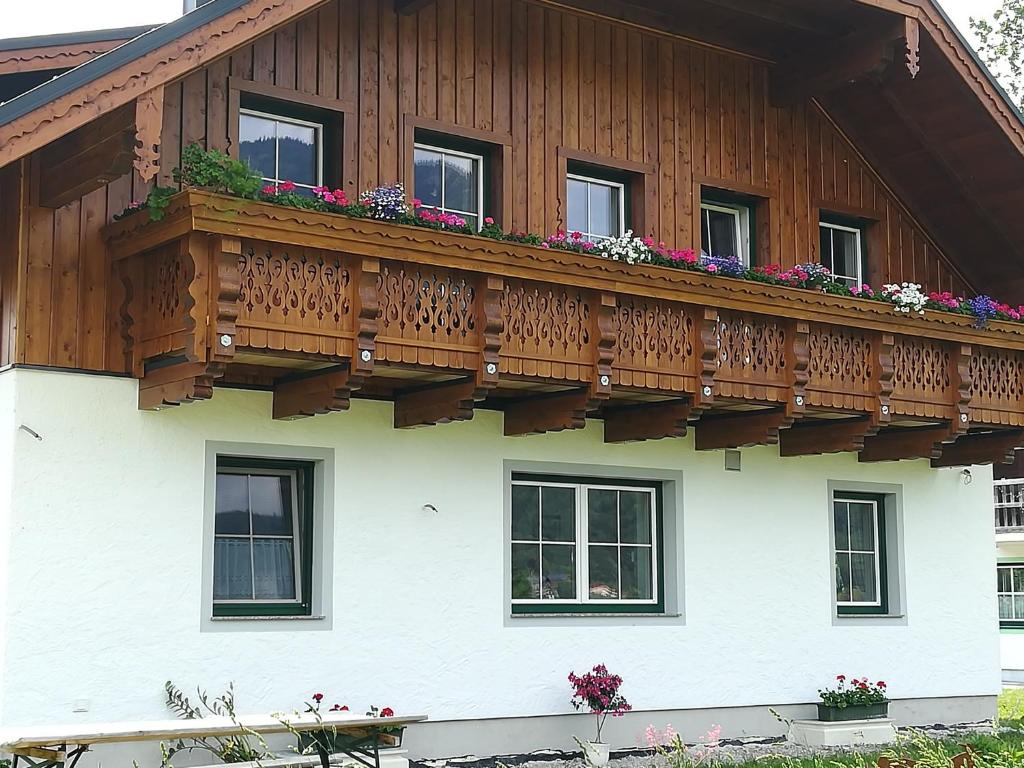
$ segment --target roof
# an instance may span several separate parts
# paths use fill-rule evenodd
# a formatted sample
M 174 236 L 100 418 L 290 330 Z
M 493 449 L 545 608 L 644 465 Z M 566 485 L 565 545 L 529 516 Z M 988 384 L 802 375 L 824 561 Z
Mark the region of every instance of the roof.
M 75 32 L 0 39 L 0 51 L 7 51 L 56 46 L 61 46 L 121 40 L 126 41 L 139 36 L 160 25 L 144 25 L 111 29 L 93 30 Z

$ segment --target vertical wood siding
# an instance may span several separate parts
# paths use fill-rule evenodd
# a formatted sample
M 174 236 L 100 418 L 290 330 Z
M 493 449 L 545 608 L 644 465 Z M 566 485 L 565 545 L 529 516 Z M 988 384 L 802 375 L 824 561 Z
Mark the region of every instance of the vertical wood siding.
M 764 190 L 772 205 L 771 221 L 759 235 L 772 261 L 785 265 L 818 260 L 818 206 L 880 212 L 871 242 L 872 280 L 916 280 L 935 290 L 969 291 L 943 254 L 832 122 L 812 103 L 782 110 L 769 105 L 765 64 L 523 0 L 439 0 L 411 16 L 395 15 L 390 4 L 371 0 L 338 0 L 166 88 L 160 183 L 167 184 L 183 145 L 195 141 L 230 150 L 229 77 L 251 80 L 355 105 L 356 125 L 344 126 L 357 157 L 355 187 L 361 189 L 400 179 L 406 155 L 405 115 L 512 136 L 512 227 L 548 234 L 561 226 L 563 181 L 558 175 L 558 147 L 654 166 L 644 232 L 677 247 L 697 246 L 695 185 L 704 179 Z M 19 228 L 28 259 L 24 327 L 18 362 L 124 371 L 117 315 L 120 288 L 108 281 L 109 266 L 97 229 L 147 190 L 138 178 L 127 176 L 56 211 L 30 206 Z

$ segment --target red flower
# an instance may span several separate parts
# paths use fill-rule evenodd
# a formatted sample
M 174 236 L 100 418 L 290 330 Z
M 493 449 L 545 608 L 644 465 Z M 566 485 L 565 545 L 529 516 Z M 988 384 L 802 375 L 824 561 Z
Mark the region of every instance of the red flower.
M 380 717 L 394 717 L 395 713 L 390 707 L 384 707 L 380 712 Z
M 837 675 L 836 680 L 841 682 L 845 682 L 846 678 L 845 675 L 839 674 L 841 675 Z
M 325 696 L 321 693 L 315 693 L 312 697 L 315 702 L 319 704 L 323 699 L 324 697 Z
M 877 683 L 877 687 L 882 688 L 886 688 L 886 684 L 884 681 L 880 681 Z
M 284 181 L 280 186 L 281 190 L 285 192 L 291 192 L 295 190 L 296 186 L 294 182 L 290 181 Z
M 342 705 L 334 704 L 329 711 L 334 712 L 344 712 L 349 711 L 349 707 L 346 705 Z

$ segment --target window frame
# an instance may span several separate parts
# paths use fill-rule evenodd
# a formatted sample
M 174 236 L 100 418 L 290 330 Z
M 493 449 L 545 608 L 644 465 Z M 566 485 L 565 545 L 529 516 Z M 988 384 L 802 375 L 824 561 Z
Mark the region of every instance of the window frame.
M 326 128 L 325 124 L 283 114 L 245 107 L 239 107 L 238 114 L 239 154 L 241 147 L 241 121 L 243 116 L 248 116 L 266 119 L 315 129 L 316 139 L 316 184 L 310 185 L 294 182 L 298 188 L 311 190 L 315 187 L 323 185 L 325 160 L 324 153 L 324 135 Z M 279 153 L 280 139 L 275 135 L 275 173 L 278 177 L 280 173 L 280 158 Z M 279 185 L 284 182 L 292 180 L 277 178 L 273 179 L 261 176 L 262 181 L 268 184 Z
M 838 594 L 838 573 L 834 574 L 833 599 L 837 616 L 885 616 L 890 615 L 888 546 L 887 539 L 888 535 L 886 501 L 885 495 L 849 491 L 837 489 L 830 495 L 831 507 L 830 515 L 832 548 L 830 568 L 836 571 L 836 558 L 839 553 L 864 552 L 864 550 L 838 549 L 835 537 L 835 504 L 840 503 L 871 503 L 874 509 L 875 567 L 875 577 L 878 594 L 878 599 L 871 602 L 857 601 L 840 601 Z
M 666 601 L 665 587 L 663 482 L 597 477 L 582 477 L 540 474 L 514 471 L 511 476 L 509 489 L 516 485 L 542 487 L 567 487 L 575 489 L 575 534 L 577 599 L 548 599 L 540 598 L 518 599 L 512 597 L 512 569 L 509 570 L 509 595 L 511 616 L 536 615 L 565 615 L 664 614 Z M 589 533 L 583 501 L 589 490 L 639 490 L 651 493 L 651 505 L 652 598 L 647 600 L 603 600 L 589 598 Z M 510 564 L 513 545 L 517 543 L 543 546 L 543 538 L 537 541 L 517 540 L 512 538 L 513 511 L 510 506 L 508 522 L 504 537 Z M 619 550 L 624 544 L 618 540 L 614 545 Z
M 1024 629 L 1024 617 L 1017 619 L 1003 619 L 999 614 L 998 606 L 999 598 L 1006 595 L 1011 597 L 1011 605 L 1015 604 L 1012 598 L 1017 595 L 1024 595 L 1024 591 L 1020 592 L 1016 592 L 1012 590 L 1014 582 L 1013 575 L 1013 570 L 1024 570 L 1024 561 L 1009 561 L 1005 562 L 999 561 L 997 564 L 997 615 L 1000 629 Z M 1007 593 L 1000 591 L 998 581 L 999 572 L 1004 569 L 1011 571 L 1011 592 Z
M 710 258 L 714 255 L 709 251 L 705 251 L 703 240 L 704 214 L 711 211 L 733 215 L 735 222 L 734 232 L 740 252 L 737 257 L 744 266 L 750 266 L 751 260 L 752 224 L 753 220 L 751 206 L 737 202 L 728 202 L 706 197 L 702 197 L 700 205 L 701 215 L 701 251 L 706 253 Z M 710 222 L 708 222 L 708 229 L 710 238 Z
M 441 174 L 441 206 L 421 205 L 423 209 L 438 210 L 463 217 L 472 216 L 476 217 L 477 223 L 477 232 L 484 227 L 484 218 L 488 216 L 485 193 L 486 160 L 484 155 L 420 141 L 413 141 L 413 181 L 415 181 L 415 156 L 416 150 L 421 150 L 439 153 L 443 156 L 450 155 L 475 160 L 478 170 L 476 183 L 478 200 L 480 210 L 476 213 L 448 208 L 445 204 L 445 178 L 443 160 Z M 414 182 L 412 186 L 413 197 L 420 198 L 416 194 Z
M 833 216 L 820 215 L 819 220 L 819 245 L 821 231 L 824 227 L 832 231 L 832 251 L 829 255 L 831 264 L 826 265 L 834 277 L 840 278 L 844 281 L 852 278 L 856 280 L 855 288 L 865 284 L 866 260 L 865 239 L 866 241 L 864 227 L 848 221 L 842 221 Z M 839 275 L 835 272 L 834 250 L 834 234 L 836 230 L 856 234 L 856 256 L 857 276 Z M 819 262 L 824 264 L 824 253 L 819 253 Z
M 255 599 L 218 599 L 214 595 L 215 574 L 210 585 L 210 597 L 213 617 L 232 617 L 251 618 L 283 616 L 311 616 L 313 604 L 314 491 L 315 475 L 313 463 L 305 461 L 217 455 L 216 459 L 214 485 L 221 474 L 291 475 L 293 479 L 293 550 L 293 564 L 295 568 L 296 598 L 287 600 Z M 216 496 L 214 491 L 212 554 L 211 567 L 216 574 Z M 251 532 L 247 538 L 253 539 Z
M 566 198 L 566 230 L 574 232 L 578 231 L 583 235 L 583 239 L 596 244 L 604 241 L 623 237 L 627 229 L 626 222 L 626 205 L 627 185 L 622 182 L 596 176 L 589 176 L 583 173 L 568 171 L 565 176 Z M 589 231 L 591 218 L 589 189 L 590 185 L 597 185 L 616 189 L 618 194 L 618 207 L 619 232 L 614 235 L 596 235 Z M 587 229 L 574 228 L 568 222 L 569 199 L 569 181 L 583 182 L 587 184 Z

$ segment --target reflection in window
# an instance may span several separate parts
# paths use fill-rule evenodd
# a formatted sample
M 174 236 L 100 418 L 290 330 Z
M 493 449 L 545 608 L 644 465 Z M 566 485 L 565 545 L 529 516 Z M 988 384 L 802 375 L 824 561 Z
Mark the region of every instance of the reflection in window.
M 571 174 L 567 178 L 567 229 L 571 232 L 580 232 L 585 240 L 595 243 L 610 238 L 617 238 L 624 234 L 624 204 L 625 190 L 623 184 Z
M 749 264 L 749 209 L 743 206 L 710 202 L 701 202 L 701 241 L 702 253 L 707 256 L 738 259 L 742 264 Z
M 311 194 L 312 188 L 322 183 L 322 139 L 323 125 L 251 110 L 241 110 L 239 117 L 239 157 L 259 173 L 267 184 L 277 184 L 287 181 L 295 183 L 299 191 Z
M 844 607 L 874 608 L 881 612 L 885 608 L 882 595 L 885 566 L 882 545 L 884 534 L 882 527 L 881 506 L 877 500 L 835 497 L 833 504 L 833 516 L 835 548 L 836 594 L 837 606 Z
M 474 229 L 479 229 L 483 219 L 483 156 L 419 144 L 415 144 L 414 156 L 414 197 L 420 200 L 423 207 L 430 208 L 460 216 Z
M 599 611 L 601 605 L 609 606 L 630 604 L 652 606 L 659 601 L 657 544 L 656 493 L 652 487 L 626 487 L 515 479 L 511 489 L 511 548 L 512 598 L 514 606 L 556 604 L 586 606 Z
M 862 231 L 857 228 L 822 221 L 820 225 L 820 245 L 821 263 L 829 269 L 837 279 L 852 288 L 861 286 L 863 282 Z

